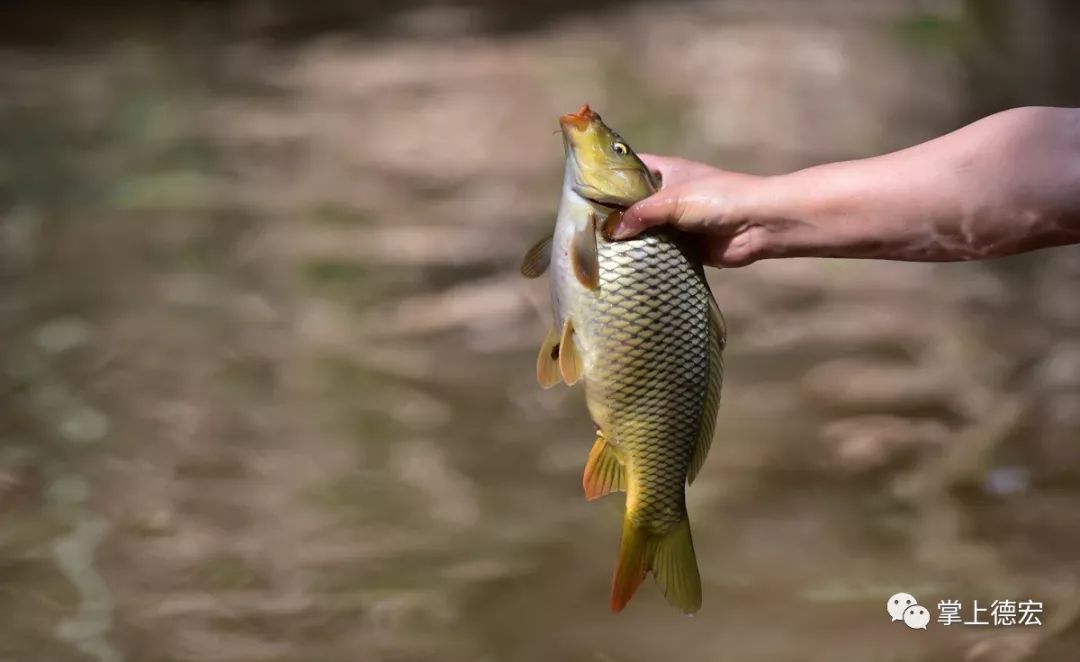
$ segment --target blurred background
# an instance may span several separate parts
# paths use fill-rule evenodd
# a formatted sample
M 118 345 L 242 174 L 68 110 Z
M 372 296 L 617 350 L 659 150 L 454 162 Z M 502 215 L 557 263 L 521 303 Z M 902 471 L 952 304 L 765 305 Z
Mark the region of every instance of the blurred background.
M 556 118 L 588 101 L 640 151 L 672 153 L 762 175 L 904 147 L 1012 105 L 1080 105 L 1080 6 L 1066 0 L 608 2 L 160 0 L 148 2 L 3 2 L 0 17 L 0 661 L 336 661 L 603 662 L 1076 660 L 1080 631 L 1080 246 L 979 263 L 938 265 L 789 259 L 708 274 L 729 324 L 725 393 L 712 454 L 688 499 L 705 587 L 705 608 L 691 619 L 668 607 L 651 579 L 618 618 L 606 609 L 623 500 L 583 501 L 579 477 L 593 437 L 580 389 L 538 389 L 533 357 L 548 325 L 546 285 L 518 278 L 519 256 L 553 224 L 563 162 Z M 1043 600 L 1042 627 L 907 627 L 889 622 L 883 603 L 898 590 L 912 593 L 935 614 L 937 601 Z

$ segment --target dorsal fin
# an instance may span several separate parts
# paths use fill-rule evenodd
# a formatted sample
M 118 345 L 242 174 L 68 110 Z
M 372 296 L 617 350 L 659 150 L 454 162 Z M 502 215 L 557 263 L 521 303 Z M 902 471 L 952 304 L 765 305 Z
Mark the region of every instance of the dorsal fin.
M 710 448 L 715 431 L 717 412 L 720 403 L 723 374 L 722 351 L 726 343 L 726 327 L 721 313 L 713 297 L 710 292 L 709 301 L 710 322 L 709 326 L 708 371 L 705 400 L 703 407 L 698 437 L 695 444 L 687 476 L 687 483 L 693 483 L 705 460 Z

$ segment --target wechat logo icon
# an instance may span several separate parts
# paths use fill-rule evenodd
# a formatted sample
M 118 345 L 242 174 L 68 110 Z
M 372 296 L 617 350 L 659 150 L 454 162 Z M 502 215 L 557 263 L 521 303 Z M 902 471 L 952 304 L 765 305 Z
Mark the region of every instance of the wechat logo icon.
M 912 595 L 907 593 L 898 593 L 889 598 L 886 607 L 892 622 L 901 621 L 911 629 L 926 629 L 930 619 L 929 611 L 920 605 Z

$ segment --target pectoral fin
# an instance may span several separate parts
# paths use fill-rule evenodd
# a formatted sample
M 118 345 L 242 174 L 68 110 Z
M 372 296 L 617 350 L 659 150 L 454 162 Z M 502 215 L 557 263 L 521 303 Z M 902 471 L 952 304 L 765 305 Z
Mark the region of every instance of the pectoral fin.
M 552 387 L 561 381 L 561 376 L 559 367 L 560 351 L 560 337 L 556 329 L 550 329 L 542 344 L 538 354 L 536 365 L 537 380 L 542 387 L 546 389 Z
M 626 478 L 623 464 L 614 446 L 608 444 L 602 432 L 598 429 L 596 440 L 589 455 L 585 468 L 583 478 L 583 486 L 587 500 L 594 500 L 613 492 L 626 490 Z
M 602 236 L 609 242 L 614 241 L 614 232 L 622 219 L 623 211 L 614 211 L 609 214 L 601 225 L 600 228 Z
M 566 319 L 559 342 L 559 369 L 565 383 L 569 385 L 575 384 L 580 379 L 583 369 L 583 364 L 575 343 L 573 339 L 573 325 L 570 319 Z
M 530 248 L 525 255 L 520 267 L 520 272 L 525 278 L 534 279 L 539 277 L 548 269 L 551 257 L 553 235 L 548 235 L 539 241 Z
M 596 291 L 599 287 L 599 268 L 596 238 L 596 219 L 594 215 L 582 228 L 576 231 L 572 239 L 570 257 L 573 270 L 576 277 L 581 284 L 588 289 Z

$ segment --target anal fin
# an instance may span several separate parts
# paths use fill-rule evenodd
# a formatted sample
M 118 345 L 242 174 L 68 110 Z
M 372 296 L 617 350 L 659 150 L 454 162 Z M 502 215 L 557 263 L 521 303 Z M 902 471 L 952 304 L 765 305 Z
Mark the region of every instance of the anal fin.
M 594 500 L 613 492 L 626 490 L 626 473 L 622 462 L 614 446 L 607 443 L 602 431 L 598 430 L 596 440 L 591 450 L 585 468 L 583 478 L 583 486 L 585 494 L 587 500 Z

